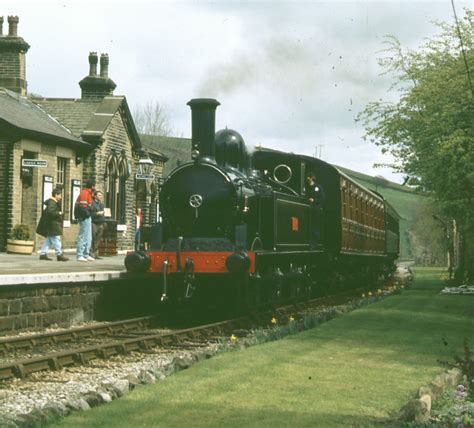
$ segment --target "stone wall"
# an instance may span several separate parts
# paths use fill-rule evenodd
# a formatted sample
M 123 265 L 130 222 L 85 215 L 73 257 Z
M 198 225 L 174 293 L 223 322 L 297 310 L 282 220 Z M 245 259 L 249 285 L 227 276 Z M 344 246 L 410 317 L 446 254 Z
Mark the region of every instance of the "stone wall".
M 51 176 L 53 180 L 53 188 L 57 183 L 57 157 L 67 159 L 67 163 L 63 194 L 63 201 L 64 219 L 70 222 L 71 214 L 71 179 L 82 180 L 82 165 L 76 165 L 75 158 L 75 152 L 69 148 L 23 139 L 13 144 L 12 154 L 9 160 L 8 191 L 6 192 L 8 201 L 4 206 L 9 206 L 7 216 L 9 221 L 6 227 L 9 231 L 15 224 L 23 223 L 28 225 L 35 241 L 35 249 L 39 250 L 44 238 L 34 233 L 42 212 L 43 206 L 42 202 L 43 176 Z M 33 178 L 31 186 L 26 186 L 20 177 L 21 159 L 25 153 L 34 158 L 48 161 L 48 166 L 44 168 L 32 168 Z M 64 228 L 63 247 L 68 248 L 74 247 L 78 232 L 78 226 L 74 223 L 66 223 L 67 227 Z M 0 176 L 0 190 L 2 185 Z
M 6 50 L 5 46 L 0 45 L 0 86 L 5 87 L 22 95 L 26 95 L 26 90 L 27 84 L 25 75 L 26 67 L 26 57 L 25 53 L 12 50 Z
M 104 285 L 95 283 L 73 285 L 69 284 L 14 286 L 0 287 L 0 334 L 16 330 L 33 329 L 39 329 L 56 325 L 66 327 L 95 319 L 99 299 Z
M 104 197 L 107 191 L 107 180 L 103 174 L 107 169 L 107 161 L 112 154 L 115 154 L 117 161 L 123 156 L 130 162 L 131 168 L 131 173 L 126 182 L 126 211 L 125 216 L 126 220 L 125 224 L 120 224 L 120 231 L 117 232 L 117 248 L 120 250 L 127 250 L 133 247 L 135 231 L 135 207 L 142 207 L 142 210 L 145 206 L 156 205 L 152 197 L 147 204 L 146 197 L 140 197 L 137 193 L 136 183 L 135 179 L 136 167 L 138 163 L 138 154 L 132 150 L 132 143 L 123 119 L 125 114 L 120 108 L 115 114 L 110 123 L 104 135 L 104 139 L 101 145 L 97 147 L 93 154 L 88 157 L 84 171 L 84 177 L 90 170 L 90 176 L 96 179 L 96 188 L 104 192 Z M 152 171 L 157 177 L 161 176 L 163 163 L 154 164 Z M 92 176 L 95 171 L 102 171 L 100 175 Z
M 96 170 L 105 172 L 107 168 L 106 164 L 109 157 L 112 153 L 116 153 L 117 161 L 123 155 L 130 161 L 132 166 L 136 164 L 132 150 L 132 144 L 124 124 L 120 108 L 114 116 L 104 135 L 105 140 L 100 149 L 96 154 Z M 134 170 L 126 182 L 126 223 L 121 226 L 126 226 L 126 230 L 117 232 L 117 249 L 130 249 L 134 238 L 135 231 L 134 220 L 135 194 L 133 185 L 134 177 L 133 178 Z M 98 177 L 97 188 L 101 188 L 106 194 L 106 179 L 102 176 Z M 118 179 L 117 181 L 117 189 L 118 187 Z
M 9 186 L 9 161 L 10 145 L 8 142 L 0 140 L 0 251 L 4 250 L 6 245 L 7 235 L 9 229 L 8 225 L 9 189 L 8 184 Z

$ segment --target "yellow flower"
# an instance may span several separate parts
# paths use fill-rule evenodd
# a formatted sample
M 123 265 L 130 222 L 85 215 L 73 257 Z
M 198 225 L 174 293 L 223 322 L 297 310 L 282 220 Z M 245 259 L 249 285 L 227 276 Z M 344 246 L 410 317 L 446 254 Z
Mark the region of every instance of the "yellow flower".
M 363 293 L 361 297 L 364 298 L 366 297 L 365 293 Z
M 369 290 L 368 295 L 368 296 L 372 296 L 372 294 Z
M 378 294 L 381 294 L 382 292 L 381 288 L 380 290 L 379 288 L 377 291 Z
M 237 340 L 237 338 L 233 333 L 230 337 L 231 342 L 236 342 Z
M 274 316 L 271 320 L 271 323 L 275 325 L 277 324 L 277 320 Z
M 290 316 L 289 318 L 289 322 L 290 322 L 294 321 L 294 317 Z

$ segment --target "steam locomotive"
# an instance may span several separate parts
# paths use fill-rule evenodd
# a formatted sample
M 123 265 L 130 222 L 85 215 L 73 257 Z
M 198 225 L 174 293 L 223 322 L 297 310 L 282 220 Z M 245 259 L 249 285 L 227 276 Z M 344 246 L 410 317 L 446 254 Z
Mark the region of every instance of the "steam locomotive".
M 213 99 L 193 99 L 188 102 L 192 113 L 192 161 L 176 168 L 165 181 L 160 192 L 161 221 L 154 229 L 153 246 L 146 251 L 130 252 L 124 260 L 128 272 L 144 272 L 156 278 L 162 301 L 178 303 L 196 300 L 215 300 L 220 296 L 249 308 L 280 304 L 292 300 L 303 300 L 336 287 L 342 287 L 357 280 L 369 280 L 391 272 L 399 252 L 399 216 L 381 195 L 364 187 L 328 163 L 312 157 L 260 148 L 249 154 L 241 134 L 228 128 L 215 133 L 215 112 L 220 103 Z M 307 174 L 315 175 L 319 189 L 324 189 L 324 198 L 316 203 L 308 197 Z

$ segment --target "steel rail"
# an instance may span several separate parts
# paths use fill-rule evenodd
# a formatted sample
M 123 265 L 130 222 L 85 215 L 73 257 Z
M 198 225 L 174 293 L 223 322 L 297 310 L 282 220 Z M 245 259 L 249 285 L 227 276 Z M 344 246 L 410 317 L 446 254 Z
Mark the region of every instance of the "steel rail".
M 79 339 L 109 336 L 114 334 L 132 331 L 146 326 L 156 319 L 156 316 L 143 317 L 82 327 L 73 328 L 65 330 L 52 332 L 6 338 L 0 339 L 0 354 L 4 354 L 16 350 L 23 349 L 28 349 L 47 344 L 55 344 L 78 340 Z

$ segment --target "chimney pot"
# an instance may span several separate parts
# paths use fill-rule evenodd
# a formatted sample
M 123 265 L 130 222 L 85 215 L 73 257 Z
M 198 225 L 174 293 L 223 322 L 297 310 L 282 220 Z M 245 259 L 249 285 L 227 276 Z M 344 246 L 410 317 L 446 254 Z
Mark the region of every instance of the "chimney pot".
M 90 64 L 89 76 L 97 76 L 97 69 L 98 57 L 97 52 L 90 52 L 89 57 L 89 66 Z
M 17 36 L 17 31 L 19 19 L 18 16 L 8 16 L 9 30 L 9 34 L 7 35 L 15 37 Z
M 109 59 L 108 54 L 101 54 L 100 61 L 100 76 L 104 78 L 108 78 L 108 71 Z
M 116 87 L 115 82 L 108 77 L 108 70 L 109 58 L 107 54 L 101 54 L 100 61 L 100 76 L 97 75 L 97 67 L 98 57 L 96 52 L 92 52 L 89 54 L 90 74 L 81 80 L 79 83 L 82 92 L 81 99 L 99 99 L 109 95 L 113 95 L 113 91 Z
M 3 34 L 3 27 L 4 17 L 2 16 L 0 16 L 0 36 L 4 35 Z

